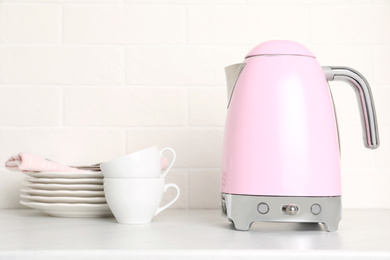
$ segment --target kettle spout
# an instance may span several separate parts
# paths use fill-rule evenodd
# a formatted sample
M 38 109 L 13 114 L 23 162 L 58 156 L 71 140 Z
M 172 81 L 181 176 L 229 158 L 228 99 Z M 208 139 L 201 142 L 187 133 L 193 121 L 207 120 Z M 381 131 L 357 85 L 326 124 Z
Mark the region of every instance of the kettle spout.
M 245 66 L 247 64 L 245 63 L 237 63 L 239 64 L 234 64 L 227 67 L 225 67 L 225 71 L 227 86 L 227 97 L 228 107 L 229 107 L 232 96 L 234 89 L 235 86 L 240 74 Z

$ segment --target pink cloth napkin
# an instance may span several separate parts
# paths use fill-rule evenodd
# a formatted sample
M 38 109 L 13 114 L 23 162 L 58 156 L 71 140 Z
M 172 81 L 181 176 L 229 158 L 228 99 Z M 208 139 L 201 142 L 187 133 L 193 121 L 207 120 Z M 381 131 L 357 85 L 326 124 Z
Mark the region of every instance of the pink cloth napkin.
M 5 167 L 10 170 L 14 171 L 31 172 L 46 172 L 50 171 L 57 172 L 85 172 L 85 170 L 81 170 L 54 162 L 45 159 L 28 153 L 20 153 L 10 157 L 5 163 Z
M 5 167 L 11 171 L 34 172 L 46 172 L 50 171 L 55 172 L 84 172 L 87 170 L 82 170 L 72 167 L 64 165 L 54 162 L 48 160 L 28 153 L 23 152 L 12 156 L 5 162 Z M 162 170 L 168 169 L 168 163 L 165 157 L 162 157 L 161 162 L 162 166 Z

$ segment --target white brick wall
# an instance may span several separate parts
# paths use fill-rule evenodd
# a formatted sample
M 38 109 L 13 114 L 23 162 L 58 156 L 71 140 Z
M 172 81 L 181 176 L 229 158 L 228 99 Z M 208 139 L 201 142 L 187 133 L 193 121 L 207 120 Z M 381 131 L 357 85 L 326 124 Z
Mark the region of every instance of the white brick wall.
M 58 30 L 60 21 L 59 16 L 61 10 L 61 6 L 47 5 L 9 5 L 3 4 L 0 9 L 0 43 L 17 44 L 40 43 L 48 43 L 59 44 L 59 34 Z
M 64 124 L 75 126 L 115 126 L 119 127 L 128 126 L 187 126 L 187 92 L 185 88 L 181 87 L 153 87 L 145 86 L 143 87 L 70 87 L 65 89 L 64 94 Z
M 390 139 L 390 1 L 384 0 L 179 0 L 0 0 L 0 161 L 4 162 L 12 154 L 25 151 L 65 163 L 78 164 L 101 162 L 153 145 L 173 147 L 177 153 L 177 160 L 168 180 L 181 186 L 182 194 L 174 208 L 218 208 L 223 127 L 226 113 L 226 99 L 224 67 L 241 61 L 249 50 L 259 43 L 273 39 L 288 39 L 301 42 L 314 52 L 321 64 L 350 66 L 363 73 L 370 83 L 374 95 L 380 128 L 381 147 L 373 152 L 363 147 L 357 103 L 353 89 L 342 83 L 331 83 L 339 122 L 341 139 L 344 207 L 369 207 L 390 208 Z M 18 208 L 19 185 L 25 176 L 0 168 L 0 208 Z M 168 192 L 167 199 L 175 194 Z
M 110 47 L 102 46 L 87 46 L 41 45 L 33 44 L 35 45 L 0 46 L 0 84 L 11 84 L 42 85 L 46 84 L 65 85 L 83 84 L 88 85 L 102 85 L 123 84 L 123 78 L 124 65 L 123 56 L 123 49 L 115 46 Z
M 282 38 L 305 42 L 309 41 L 309 7 L 305 5 L 280 5 L 276 8 L 271 5 L 256 5 L 252 6 L 244 5 L 237 5 L 223 6 L 219 5 L 209 6 L 194 6 L 189 8 L 188 16 L 189 44 L 208 44 L 229 45 L 255 43 L 259 43 L 266 40 Z M 279 16 L 281 19 L 274 19 Z
M 97 5 L 93 6 L 89 5 L 73 5 L 71 6 L 65 6 L 63 12 L 63 18 L 64 42 L 71 44 L 185 44 L 186 38 L 186 6 L 168 5 Z
M 340 4 L 335 7 L 334 5 L 320 6 L 313 6 L 311 10 L 311 31 L 312 41 L 319 44 L 390 44 L 390 35 L 386 29 L 390 23 L 390 5 L 360 5 Z

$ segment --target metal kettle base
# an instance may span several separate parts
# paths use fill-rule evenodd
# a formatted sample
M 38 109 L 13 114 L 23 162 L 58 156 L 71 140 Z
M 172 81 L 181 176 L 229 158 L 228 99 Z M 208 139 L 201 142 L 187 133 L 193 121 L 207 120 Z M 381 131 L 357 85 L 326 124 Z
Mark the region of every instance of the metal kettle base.
M 232 221 L 237 230 L 248 231 L 253 223 L 257 221 L 262 222 L 286 222 L 309 223 L 322 223 L 327 232 L 337 231 L 339 222 L 341 219 L 341 196 L 313 197 L 279 196 L 267 196 L 241 195 L 221 193 L 222 211 L 223 215 Z

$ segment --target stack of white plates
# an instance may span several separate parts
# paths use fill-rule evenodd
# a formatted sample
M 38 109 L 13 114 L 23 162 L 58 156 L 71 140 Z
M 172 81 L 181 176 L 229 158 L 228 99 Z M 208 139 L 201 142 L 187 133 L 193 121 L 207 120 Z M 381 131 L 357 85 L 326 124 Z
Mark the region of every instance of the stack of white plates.
M 64 217 L 102 217 L 111 216 L 112 214 L 106 202 L 103 187 L 103 176 L 101 172 L 47 172 L 39 172 L 35 173 L 26 173 L 28 176 L 22 186 L 21 193 L 21 204 L 31 208 L 37 209 L 51 216 Z

